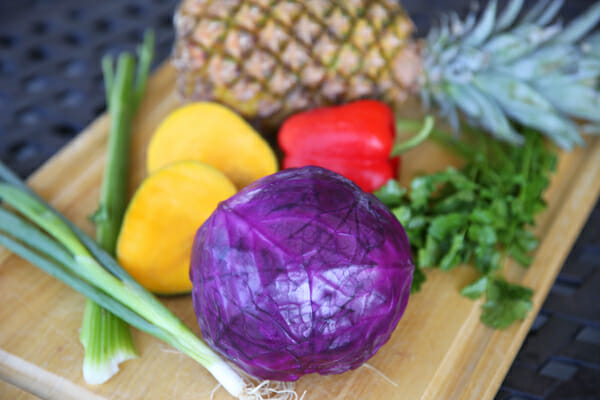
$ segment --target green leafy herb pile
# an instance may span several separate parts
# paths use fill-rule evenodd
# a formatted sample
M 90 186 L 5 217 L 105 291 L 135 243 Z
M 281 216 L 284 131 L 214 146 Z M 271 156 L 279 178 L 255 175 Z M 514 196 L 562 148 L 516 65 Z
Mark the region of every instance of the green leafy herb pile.
M 460 264 L 472 264 L 481 274 L 480 278 L 462 290 L 462 294 L 473 299 L 486 295 L 481 317 L 482 322 L 492 327 L 502 329 L 507 327 L 515 321 L 524 318 L 531 307 L 532 290 L 504 280 L 501 267 L 507 254 L 524 266 L 531 264 L 530 253 L 537 247 L 538 241 L 529 229 L 535 224 L 535 216 L 547 206 L 541 197 L 549 184 L 551 174 L 555 170 L 557 159 L 555 149 L 547 144 L 539 133 L 530 131 L 525 133 L 526 141 L 524 145 L 514 146 L 483 138 L 469 145 L 447 138 L 443 140 L 467 160 L 461 169 L 451 167 L 443 171 L 413 178 L 409 192 L 392 180 L 375 193 L 390 208 L 406 229 L 411 244 L 416 268 L 412 290 L 419 290 L 426 277 L 422 268 L 439 268 L 446 271 Z

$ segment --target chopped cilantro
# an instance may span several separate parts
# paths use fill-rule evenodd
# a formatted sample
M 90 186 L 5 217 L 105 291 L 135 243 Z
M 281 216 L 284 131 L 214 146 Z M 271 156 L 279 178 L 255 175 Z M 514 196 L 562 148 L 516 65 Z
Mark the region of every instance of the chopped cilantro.
M 482 310 L 481 320 L 487 325 L 497 329 L 504 329 L 511 325 L 514 321 L 525 318 L 532 306 L 531 298 L 534 292 L 529 288 L 509 283 L 501 279 L 489 280 L 486 289 L 486 301 L 482 306 Z
M 531 252 L 537 247 L 538 241 L 528 229 L 534 225 L 536 215 L 546 207 L 542 196 L 549 184 L 551 173 L 555 170 L 557 158 L 554 148 L 548 145 L 538 133 L 529 131 L 524 133 L 527 142 L 520 146 L 500 143 L 490 138 L 479 140 L 468 149 L 464 143 L 445 138 L 445 143 L 459 150 L 466 162 L 461 169 L 451 167 L 436 173 L 414 177 L 408 191 L 391 180 L 374 194 L 390 209 L 406 229 L 416 266 L 413 291 L 419 290 L 426 278 L 423 268 L 437 268 L 449 270 L 460 264 L 472 264 L 481 275 L 480 279 L 465 287 L 461 293 L 470 298 L 486 297 L 481 318 L 486 325 L 501 329 L 524 317 L 531 307 L 531 290 L 507 282 L 502 279 L 501 263 L 506 254 L 525 267 L 532 263 Z

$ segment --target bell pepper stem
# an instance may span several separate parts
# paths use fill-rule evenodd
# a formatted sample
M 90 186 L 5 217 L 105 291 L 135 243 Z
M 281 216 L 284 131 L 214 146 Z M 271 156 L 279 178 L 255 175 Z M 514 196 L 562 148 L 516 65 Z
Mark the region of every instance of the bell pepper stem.
M 391 157 L 397 156 L 415 147 L 420 144 L 429 137 L 434 129 L 434 117 L 430 115 L 426 115 L 424 119 L 421 128 L 417 134 L 411 138 L 403 142 L 396 144 L 393 148 L 391 153 Z M 413 121 L 409 121 L 398 119 L 396 122 L 396 129 L 398 130 L 403 127 L 406 128 L 408 122 L 410 126 L 414 125 Z

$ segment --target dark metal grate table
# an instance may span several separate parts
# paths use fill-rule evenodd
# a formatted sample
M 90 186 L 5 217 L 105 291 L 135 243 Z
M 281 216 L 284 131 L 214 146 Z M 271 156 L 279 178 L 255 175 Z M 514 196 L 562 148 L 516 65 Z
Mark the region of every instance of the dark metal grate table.
M 145 28 L 152 27 L 157 35 L 157 63 L 169 57 L 173 36 L 171 17 L 177 0 L 22 0 L 18 1 L 0 0 L 0 158 L 20 175 L 26 177 L 68 142 L 105 109 L 100 59 L 104 53 L 134 48 L 140 41 Z M 600 204 L 598 204 L 577 241 L 507 376 L 497 396 L 496 400 L 600 400 Z M 452 9 L 464 15 L 471 2 L 467 0 L 412 0 L 403 2 L 422 34 L 442 11 Z M 563 9 L 563 18 L 568 19 L 585 9 L 592 1 L 570 0 Z

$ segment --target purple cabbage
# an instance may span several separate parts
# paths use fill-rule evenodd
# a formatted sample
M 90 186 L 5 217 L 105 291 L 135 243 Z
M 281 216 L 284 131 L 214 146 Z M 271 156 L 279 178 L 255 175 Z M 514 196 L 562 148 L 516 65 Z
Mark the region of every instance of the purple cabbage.
M 285 170 L 257 181 L 222 203 L 197 232 L 193 248 L 190 273 L 193 284 L 193 304 L 203 336 L 209 345 L 248 373 L 262 379 L 293 380 L 307 373 L 333 374 L 356 368 L 367 360 L 389 339 L 407 305 L 414 268 L 405 231 L 399 222 L 380 201 L 340 175 L 317 166 Z

